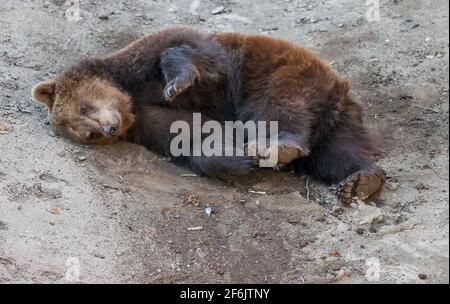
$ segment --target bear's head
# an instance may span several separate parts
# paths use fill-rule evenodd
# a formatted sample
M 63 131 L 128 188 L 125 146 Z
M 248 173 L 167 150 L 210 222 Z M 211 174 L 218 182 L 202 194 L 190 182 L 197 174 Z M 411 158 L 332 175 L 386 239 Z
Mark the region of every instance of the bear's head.
M 50 123 L 57 134 L 71 139 L 77 142 L 85 144 L 107 144 L 112 143 L 123 137 L 134 122 L 134 117 L 132 106 L 131 97 L 109 81 L 96 76 L 83 75 L 76 77 L 70 77 L 63 75 L 52 81 L 41 82 L 32 89 L 32 94 L 35 99 L 43 103 L 48 107 Z

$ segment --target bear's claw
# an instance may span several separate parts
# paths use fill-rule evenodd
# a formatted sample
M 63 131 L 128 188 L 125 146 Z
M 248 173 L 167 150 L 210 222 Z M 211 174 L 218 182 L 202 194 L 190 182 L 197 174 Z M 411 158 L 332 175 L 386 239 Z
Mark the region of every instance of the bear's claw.
M 192 85 L 190 82 L 184 82 L 178 77 L 176 77 L 176 78 L 170 81 L 166 86 L 163 93 L 164 97 L 167 102 L 171 102 L 179 95 Z
M 354 198 L 359 199 L 366 202 L 369 202 L 377 198 L 380 194 L 382 190 L 386 180 L 385 173 L 382 169 L 374 169 L 376 170 L 364 171 L 360 171 L 353 174 L 348 177 L 343 181 L 339 184 L 336 191 L 340 201 L 346 204 L 350 204 Z
M 277 156 L 277 161 L 275 169 L 286 166 L 296 159 L 301 157 L 307 155 L 307 152 L 304 152 L 305 150 L 296 145 L 290 144 L 280 143 L 276 146 L 271 146 L 264 150 L 257 150 L 257 154 L 254 162 L 258 165 L 260 160 L 264 160 L 268 159 L 276 153 L 278 157 Z M 247 146 L 247 152 L 252 149 L 256 149 L 252 144 Z

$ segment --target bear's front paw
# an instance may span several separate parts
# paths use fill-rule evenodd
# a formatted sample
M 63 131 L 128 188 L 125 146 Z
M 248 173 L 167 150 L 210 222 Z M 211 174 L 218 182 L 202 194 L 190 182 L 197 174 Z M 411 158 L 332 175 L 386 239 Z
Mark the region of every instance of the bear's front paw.
M 383 189 L 386 179 L 384 171 L 381 169 L 375 169 L 377 170 L 361 171 L 357 172 L 353 174 L 348 177 L 338 185 L 337 190 L 337 194 L 341 202 L 347 204 L 351 204 L 352 200 L 357 199 L 361 200 L 365 202 L 369 202 L 379 197 Z
M 164 96 L 165 100 L 169 102 L 173 101 L 178 94 L 176 78 L 167 84 L 164 90 Z
M 167 102 L 172 102 L 175 98 L 181 94 L 194 84 L 196 78 L 192 79 L 185 79 L 178 77 L 176 77 L 176 78 L 168 82 L 164 89 L 163 93 L 164 97 Z
M 256 150 L 255 144 L 249 144 L 247 147 L 247 151 L 256 151 L 256 159 L 260 166 L 266 167 L 268 166 L 263 164 L 273 164 L 273 168 L 281 168 L 289 164 L 296 159 L 297 159 L 308 154 L 306 150 L 301 148 L 297 145 L 293 144 L 279 142 L 278 145 L 272 145 L 265 149 L 260 147 Z

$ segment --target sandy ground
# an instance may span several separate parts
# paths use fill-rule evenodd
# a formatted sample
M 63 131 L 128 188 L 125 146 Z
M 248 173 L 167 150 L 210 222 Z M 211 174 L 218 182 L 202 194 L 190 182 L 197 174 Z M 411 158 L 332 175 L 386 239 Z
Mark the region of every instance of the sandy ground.
M 382 0 L 380 21 L 369 23 L 365 17 L 367 8 L 361 0 L 219 1 L 215 0 L 93 1 L 81 0 L 81 22 L 68 22 L 64 15 L 67 8 L 65 1 L 0 0 L 0 283 L 64 283 L 78 278 L 80 283 L 190 283 L 221 282 L 348 283 L 378 282 L 389 283 L 449 283 L 449 206 L 448 175 L 449 63 L 448 0 Z M 205 178 L 184 176 L 188 172 L 137 145 L 122 143 L 108 147 L 84 147 L 54 136 L 48 124 L 44 107 L 30 99 L 32 84 L 51 77 L 81 57 L 104 54 L 125 45 L 141 35 L 180 23 L 208 31 L 237 31 L 270 35 L 296 41 L 314 49 L 333 64 L 338 71 L 353 81 L 353 92 L 367 108 L 367 120 L 381 140 L 379 162 L 389 174 L 388 188 L 376 205 L 355 205 L 342 209 L 328 188 L 314 181 L 295 177 L 292 173 L 260 172 L 252 179 L 229 184 Z M 205 212 L 205 206 L 214 208 L 210 217 Z M 249 189 L 268 193 L 253 195 Z

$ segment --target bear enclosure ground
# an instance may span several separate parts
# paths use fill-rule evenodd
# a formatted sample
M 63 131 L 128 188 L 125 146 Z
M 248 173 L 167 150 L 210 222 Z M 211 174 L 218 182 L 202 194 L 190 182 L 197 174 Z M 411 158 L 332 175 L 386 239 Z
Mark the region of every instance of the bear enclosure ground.
M 365 16 L 368 8 L 362 0 L 324 1 L 302 0 L 219 1 L 215 0 L 94 1 L 80 0 L 82 21 L 70 22 L 65 18 L 66 0 L 23 1 L 1 0 L 0 5 L 0 282 L 66 283 L 67 261 L 80 261 L 80 282 L 183 283 L 266 283 L 358 283 L 367 282 L 406 283 L 449 283 L 448 85 L 449 68 L 448 21 L 449 3 L 445 0 L 382 0 L 379 21 L 369 22 Z M 84 147 L 55 136 L 48 124 L 44 107 L 30 99 L 30 90 L 36 82 L 50 78 L 81 57 L 101 55 L 124 46 L 136 38 L 172 25 L 188 25 L 205 31 L 237 31 L 269 35 L 295 41 L 315 50 L 353 83 L 353 93 L 367 108 L 367 121 L 380 139 L 379 163 L 387 172 L 389 178 L 386 191 L 376 205 L 354 205 L 342 208 L 326 186 L 306 178 L 300 179 L 289 173 L 262 171 L 248 179 L 230 184 L 195 176 L 137 145 L 122 143 L 108 147 Z M 206 206 L 214 210 L 209 217 L 205 212 Z

